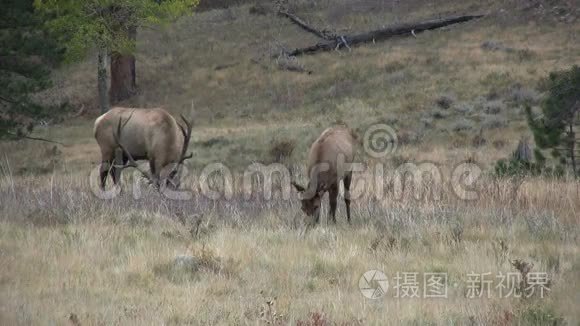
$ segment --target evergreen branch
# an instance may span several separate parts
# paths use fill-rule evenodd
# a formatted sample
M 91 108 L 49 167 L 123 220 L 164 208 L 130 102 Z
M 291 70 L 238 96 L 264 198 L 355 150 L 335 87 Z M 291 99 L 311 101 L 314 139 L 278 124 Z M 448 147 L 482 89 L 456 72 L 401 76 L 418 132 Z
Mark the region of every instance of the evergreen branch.
M 0 96 L 0 100 L 1 100 L 8 103 L 15 104 L 16 104 L 16 101 L 9 99 L 8 99 L 4 97 Z

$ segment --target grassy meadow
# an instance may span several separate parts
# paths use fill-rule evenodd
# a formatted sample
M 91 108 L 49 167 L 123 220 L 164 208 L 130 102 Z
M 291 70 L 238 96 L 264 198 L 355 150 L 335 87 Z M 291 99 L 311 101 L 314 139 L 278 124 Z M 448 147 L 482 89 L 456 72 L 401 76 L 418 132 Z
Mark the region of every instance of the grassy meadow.
M 272 13 L 274 6 L 263 0 L 230 7 L 200 11 L 169 26 L 139 30 L 136 56 L 139 93 L 123 106 L 164 107 L 172 113 L 193 116 L 195 123 L 190 149 L 195 155 L 186 165 L 191 172 L 182 183 L 194 194 L 191 200 L 171 200 L 144 185 L 136 199 L 130 172 L 126 170 L 124 191 L 110 201 L 94 195 L 95 176 L 91 174 L 101 159 L 91 131 L 97 114 L 95 58 L 60 68 L 55 74 L 55 87 L 38 98 L 47 101 L 68 101 L 80 111 L 63 122 L 43 121 L 32 135 L 64 142 L 63 146 L 28 140 L 0 142 L 0 325 L 400 325 L 578 325 L 580 319 L 580 181 L 569 178 L 496 178 L 492 174 L 495 161 L 510 156 L 521 138 L 531 137 L 523 111 L 526 104 L 538 110 L 543 97 L 538 83 L 552 71 L 580 64 L 580 7 L 573 1 L 449 1 L 437 4 L 427 1 L 330 0 L 312 1 L 290 1 L 290 9 L 313 24 L 345 34 L 393 24 L 450 15 L 485 13 L 487 17 L 460 25 L 343 50 L 290 59 L 269 60 L 272 53 L 316 43 L 317 39 Z M 296 192 L 286 201 L 279 192 L 269 201 L 258 195 L 246 200 L 237 181 L 231 198 L 213 200 L 201 195 L 199 174 L 209 163 L 222 163 L 231 170 L 236 181 L 249 164 L 278 162 L 280 152 L 285 153 L 282 163 L 296 169 L 301 180 L 308 146 L 329 125 L 345 122 L 363 139 L 367 128 L 378 123 L 389 125 L 397 134 L 397 149 L 382 158 L 371 158 L 360 148 L 358 158 L 368 169 L 354 175 L 361 196 L 352 201 L 352 224 L 347 225 L 344 202 L 339 198 L 336 226 L 327 222 L 328 205 L 325 198 L 321 224 L 306 232 Z M 419 294 L 423 294 L 424 273 L 446 274 L 447 298 L 397 298 L 396 275 L 407 272 L 418 272 Z M 426 181 L 400 195 L 394 191 L 392 170 L 407 162 L 435 164 L 442 172 L 442 185 Z M 499 297 L 497 275 L 508 273 L 521 277 L 533 273 L 547 273 L 546 295 Z M 465 161 L 478 166 L 481 172 L 479 179 L 466 187 L 478 194 L 474 200 L 462 200 L 452 188 L 452 171 Z M 366 299 L 359 290 L 359 280 L 367 270 L 380 270 L 388 277 L 389 289 L 381 299 Z M 492 289 L 480 297 L 470 298 L 469 273 L 490 273 Z M 365 181 L 379 164 L 385 168 L 384 190 Z M 413 198 L 417 192 L 439 195 Z M 311 73 L 288 71 L 288 67 L 300 68 Z M 516 293 L 527 284 L 515 283 Z M 220 188 L 219 177 L 209 181 Z

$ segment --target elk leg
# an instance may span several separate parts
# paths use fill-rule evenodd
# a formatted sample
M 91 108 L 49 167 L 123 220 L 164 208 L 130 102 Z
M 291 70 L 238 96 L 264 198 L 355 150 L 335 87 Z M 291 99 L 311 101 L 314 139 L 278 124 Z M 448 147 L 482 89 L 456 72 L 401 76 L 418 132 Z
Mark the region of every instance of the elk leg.
M 159 171 L 158 176 L 158 180 L 160 187 L 161 185 L 163 186 L 170 187 L 170 189 L 177 189 L 177 187 L 175 187 L 174 180 L 177 171 L 175 170 L 173 162 L 168 164 L 160 166 L 157 167 L 156 171 Z
M 329 188 L 329 196 L 330 212 L 330 216 L 333 223 L 336 224 L 336 210 L 337 206 L 338 188 L 338 184 L 337 184 Z
M 350 222 L 351 217 L 350 210 L 350 188 L 352 177 L 352 173 L 348 173 L 345 177 L 343 181 L 344 187 L 344 197 L 346 208 L 347 216 L 347 220 L 349 224 Z
M 117 168 L 113 165 L 110 170 L 110 174 L 112 178 L 115 185 L 117 185 L 120 180 L 121 173 L 121 169 Z M 127 163 L 128 159 L 129 158 L 124 155 L 118 155 L 115 160 L 115 164 L 118 165 L 124 165 Z
M 180 178 L 179 167 L 176 167 L 175 169 L 170 172 L 168 178 L 167 182 L 166 182 L 168 186 L 171 186 L 173 190 L 179 189 L 180 185 Z
M 162 172 L 162 167 L 157 165 L 155 158 L 151 157 L 149 161 L 150 169 L 150 170 L 152 181 L 155 187 L 160 188 L 161 184 L 159 178 L 160 180 L 158 173 Z
M 100 186 L 101 190 L 104 190 L 106 185 L 106 180 L 109 173 L 109 168 L 110 170 L 111 165 L 109 161 L 102 161 L 100 167 L 99 173 L 100 177 Z

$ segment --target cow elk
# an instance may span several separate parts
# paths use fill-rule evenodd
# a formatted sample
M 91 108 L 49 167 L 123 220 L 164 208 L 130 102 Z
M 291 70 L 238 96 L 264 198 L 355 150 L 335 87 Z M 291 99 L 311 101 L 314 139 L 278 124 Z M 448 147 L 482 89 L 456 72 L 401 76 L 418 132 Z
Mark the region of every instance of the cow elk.
M 115 184 L 119 183 L 121 171 L 128 167 L 136 168 L 153 184 L 157 187 L 168 185 L 178 188 L 179 184 L 181 166 L 185 160 L 191 158 L 192 154 L 186 155 L 192 131 L 192 123 L 181 115 L 184 125 L 179 124 L 168 112 L 161 108 L 141 109 L 116 107 L 97 118 L 94 125 L 94 136 L 101 150 L 100 187 L 104 190 L 106 183 L 107 175 L 110 174 Z M 149 171 L 144 170 L 137 164 L 136 160 L 148 160 L 150 169 Z
M 321 202 L 323 196 L 327 191 L 329 195 L 330 217 L 335 224 L 336 222 L 336 215 L 337 200 L 339 189 L 339 184 L 342 179 L 344 187 L 344 197 L 346 206 L 347 220 L 350 224 L 350 188 L 352 176 L 352 170 L 345 167 L 353 162 L 355 150 L 356 138 L 352 131 L 347 126 L 336 126 L 326 129 L 310 147 L 308 158 L 308 171 L 310 179 L 306 188 L 293 181 L 293 185 L 301 195 L 301 199 L 302 211 L 313 220 L 315 224 L 319 223 Z

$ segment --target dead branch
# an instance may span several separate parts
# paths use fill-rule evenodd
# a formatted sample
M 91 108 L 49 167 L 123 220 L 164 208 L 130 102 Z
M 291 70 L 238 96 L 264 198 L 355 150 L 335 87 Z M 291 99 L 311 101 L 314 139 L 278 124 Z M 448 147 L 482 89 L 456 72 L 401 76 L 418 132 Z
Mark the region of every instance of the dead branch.
M 8 135 L 12 136 L 14 140 L 18 140 L 23 139 L 39 141 L 57 144 L 62 146 L 66 146 L 64 143 L 48 139 L 40 137 L 35 137 L 24 135 L 12 134 L 14 133 L 7 132 Z
M 307 70 L 302 67 L 298 66 L 280 65 L 279 63 L 278 67 L 280 70 L 284 70 L 292 72 L 303 73 L 307 74 L 309 75 L 313 73 L 311 70 Z
M 279 70 L 284 70 L 288 71 L 301 73 L 312 74 L 312 71 L 310 70 L 305 69 L 303 65 L 300 63 L 296 57 L 292 57 L 284 55 L 282 55 L 277 58 L 276 59 L 276 63 L 278 67 Z
M 320 38 L 327 40 L 333 40 L 337 38 L 337 36 L 330 32 L 326 30 L 321 31 L 313 27 L 308 25 L 307 23 L 297 16 L 286 11 L 279 11 L 278 14 L 287 18 L 292 22 L 308 32 L 313 34 Z
M 349 48 L 355 45 L 370 42 L 380 41 L 397 36 L 414 35 L 424 31 L 436 29 L 451 25 L 465 22 L 483 17 L 485 15 L 467 15 L 461 16 L 438 19 L 415 23 L 396 25 L 389 27 L 368 32 L 352 35 L 348 35 L 340 36 L 325 42 L 321 42 L 311 46 L 302 48 L 297 48 L 285 54 L 289 56 L 296 56 L 326 51 L 337 50 L 343 47 Z

